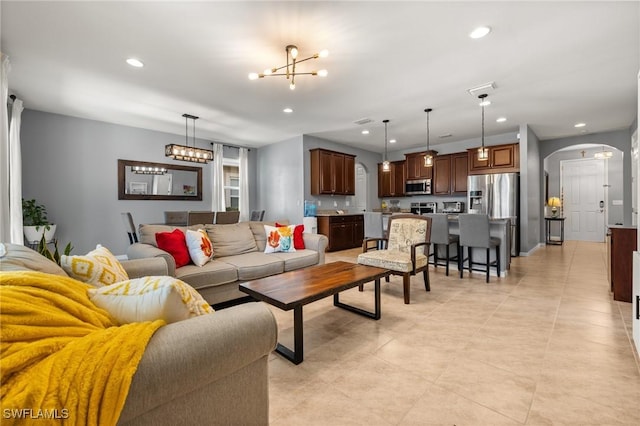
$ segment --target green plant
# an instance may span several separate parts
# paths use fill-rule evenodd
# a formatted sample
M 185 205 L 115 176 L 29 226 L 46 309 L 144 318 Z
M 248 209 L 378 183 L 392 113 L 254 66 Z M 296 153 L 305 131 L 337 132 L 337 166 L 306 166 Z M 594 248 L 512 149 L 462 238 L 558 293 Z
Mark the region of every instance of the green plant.
M 53 252 L 50 250 L 46 241 L 44 234 L 43 234 L 36 251 L 43 256 L 55 262 L 60 265 L 61 256 L 58 249 L 57 241 L 53 241 L 54 250 Z M 67 256 L 70 254 L 73 249 L 73 247 L 70 242 L 65 246 L 63 254 Z
M 46 230 L 50 230 L 50 224 L 47 219 L 47 214 L 45 206 L 41 204 L 37 204 L 35 199 L 28 200 L 22 199 L 23 222 L 23 226 L 35 226 L 38 231 L 40 226 L 44 226 Z

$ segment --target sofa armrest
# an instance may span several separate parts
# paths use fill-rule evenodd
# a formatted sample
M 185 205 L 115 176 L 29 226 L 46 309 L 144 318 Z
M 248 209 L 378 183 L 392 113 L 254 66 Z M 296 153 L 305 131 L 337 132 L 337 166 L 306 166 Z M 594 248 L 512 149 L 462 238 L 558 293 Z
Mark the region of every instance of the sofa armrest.
M 277 344 L 277 323 L 271 311 L 264 303 L 254 302 L 217 311 L 213 313 L 166 325 L 158 330 L 149 342 L 133 378 L 125 404 L 119 420 L 119 424 L 135 424 L 148 413 L 162 406 L 185 397 L 191 398 L 199 389 L 208 389 L 216 381 L 221 383 L 220 395 L 207 395 L 207 398 L 222 398 L 229 376 L 262 358 L 265 365 L 264 377 L 255 377 L 256 384 L 261 382 L 268 383 L 266 368 L 268 356 Z M 244 387 L 252 387 L 250 377 L 248 382 L 235 384 Z M 189 410 L 199 410 L 197 406 Z M 208 408 L 200 407 L 203 411 Z
M 155 257 L 151 258 L 145 258 L 120 261 L 130 279 L 131 278 L 137 278 L 147 276 L 162 276 L 169 275 L 169 267 L 164 257 Z
M 167 275 L 174 276 L 175 278 L 175 273 L 176 267 L 175 260 L 171 254 L 150 244 L 140 243 L 134 243 L 129 246 L 126 252 L 128 259 L 142 259 L 158 257 L 163 258 L 166 262 L 168 269 Z
M 318 264 L 325 264 L 325 251 L 328 244 L 328 239 L 325 235 L 321 234 L 303 233 L 303 238 L 306 249 L 314 250 L 319 253 L 319 260 Z

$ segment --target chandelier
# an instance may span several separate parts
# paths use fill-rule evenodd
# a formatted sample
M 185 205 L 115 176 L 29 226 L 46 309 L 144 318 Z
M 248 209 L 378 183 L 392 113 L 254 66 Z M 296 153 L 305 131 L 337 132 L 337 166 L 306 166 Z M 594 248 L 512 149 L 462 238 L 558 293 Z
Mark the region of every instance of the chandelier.
M 387 147 L 388 143 L 387 126 L 389 121 L 390 120 L 387 119 L 383 120 L 383 121 L 385 128 L 385 133 L 384 156 L 382 168 L 383 172 L 389 172 L 390 170 L 390 163 L 387 158 Z
M 428 108 L 423 111 L 426 113 L 426 129 L 427 147 L 427 151 L 424 157 L 424 167 L 433 167 L 433 155 L 438 153 L 435 151 L 430 151 L 430 132 L 429 119 L 429 115 L 432 110 L 431 108 Z
M 481 148 L 478 149 L 478 155 L 477 157 L 479 161 L 487 161 L 489 156 L 489 149 L 485 148 L 484 141 L 484 107 L 489 103 L 484 99 L 489 95 L 485 94 L 482 94 L 477 97 L 481 100 L 480 104 L 482 111 L 482 123 L 481 144 Z
M 597 152 L 594 154 L 594 158 L 597 159 L 607 159 L 612 158 L 613 154 L 613 152 L 609 150 L 605 150 L 604 146 L 602 146 L 602 151 Z
M 286 51 L 286 65 L 266 69 L 261 73 L 249 73 L 249 80 L 254 80 L 270 76 L 285 76 L 289 80 L 290 78 L 290 89 L 295 90 L 295 77 L 298 75 L 311 75 L 315 76 L 326 77 L 328 73 L 326 69 L 308 72 L 296 72 L 296 64 L 321 57 L 323 58 L 328 56 L 328 50 L 323 50 L 307 58 L 298 60 L 297 58 L 299 53 L 297 46 L 293 45 L 287 45 L 285 49 Z
M 165 156 L 177 160 L 200 163 L 207 163 L 213 159 L 213 151 L 196 147 L 195 128 L 195 122 L 199 117 L 188 114 L 184 114 L 181 116 L 185 117 L 185 145 L 173 144 L 169 144 L 165 146 Z M 193 146 L 189 146 L 188 139 L 188 132 L 187 128 L 188 124 L 188 119 L 193 119 Z

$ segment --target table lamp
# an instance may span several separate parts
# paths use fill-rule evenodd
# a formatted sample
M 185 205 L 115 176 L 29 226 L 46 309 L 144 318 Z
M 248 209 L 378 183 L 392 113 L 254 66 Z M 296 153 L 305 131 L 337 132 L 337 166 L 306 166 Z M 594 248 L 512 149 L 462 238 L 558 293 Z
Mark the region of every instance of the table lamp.
M 548 205 L 551 207 L 552 217 L 557 217 L 558 213 L 557 207 L 561 207 L 561 202 L 559 198 L 557 197 L 550 197 L 548 201 Z

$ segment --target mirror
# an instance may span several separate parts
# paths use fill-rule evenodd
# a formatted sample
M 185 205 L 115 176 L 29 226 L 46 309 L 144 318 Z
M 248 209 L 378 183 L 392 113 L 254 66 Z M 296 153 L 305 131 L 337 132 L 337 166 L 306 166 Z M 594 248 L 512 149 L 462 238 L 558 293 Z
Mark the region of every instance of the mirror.
M 202 168 L 169 164 L 144 162 L 118 159 L 118 199 L 123 200 L 181 200 L 202 201 Z M 157 175 L 156 171 L 162 170 L 166 171 Z

